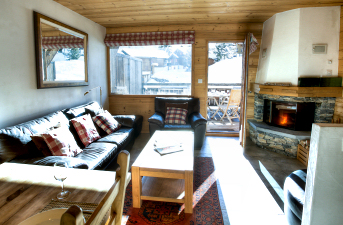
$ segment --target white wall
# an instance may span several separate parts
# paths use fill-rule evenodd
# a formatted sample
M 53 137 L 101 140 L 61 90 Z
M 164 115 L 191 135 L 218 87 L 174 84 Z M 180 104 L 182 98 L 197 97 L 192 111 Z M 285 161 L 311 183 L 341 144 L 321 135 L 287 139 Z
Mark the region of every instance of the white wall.
M 275 21 L 276 15 L 275 15 L 263 23 L 263 31 L 261 44 L 260 51 L 258 67 L 255 83 L 264 83 L 265 80 L 267 80 L 268 69 L 271 57 L 272 47 L 274 32 Z M 266 49 L 266 57 L 262 58 L 262 53 L 263 49 Z
M 342 192 L 343 188 L 343 150 L 342 152 L 343 146 L 343 124 L 332 124 L 326 123 L 324 124 L 313 124 L 312 128 L 309 159 L 306 182 L 305 195 L 305 199 L 302 218 L 302 225 L 342 224 L 343 219 L 343 215 L 342 211 L 343 207 L 343 196 Z
M 106 48 L 103 41 L 106 33 L 106 29 L 99 25 L 51 0 L 1 0 L 0 3 L 0 105 L 0 128 L 13 125 L 48 114 L 57 110 L 82 104 L 94 100 L 99 101 L 99 93 L 96 91 L 92 92 L 86 96 L 83 94 L 89 89 L 100 85 L 103 89 L 103 102 L 108 108 L 106 66 Z M 89 38 L 88 46 L 89 46 L 88 52 L 89 58 L 88 64 L 89 86 L 45 89 L 37 89 L 36 77 L 34 39 L 33 10 L 87 33 Z
M 281 13 L 276 15 L 272 46 L 270 58 L 270 62 L 268 67 L 267 78 L 268 82 L 288 82 L 297 83 L 298 75 L 298 55 L 299 33 L 299 24 L 300 10 L 292 10 L 285 13 Z
M 301 9 L 300 18 L 299 53 L 299 76 L 303 77 L 317 75 L 327 76 L 327 69 L 331 69 L 334 76 L 338 76 L 339 41 L 340 27 L 340 7 L 322 7 L 320 8 L 305 8 Z M 312 44 L 319 44 L 321 43 L 328 44 L 327 54 L 312 54 Z M 332 60 L 332 64 L 328 64 L 328 60 Z
M 273 16 L 275 21 L 273 25 L 269 18 L 264 24 L 259 63 L 256 78 L 256 82 L 262 84 L 268 82 L 290 82 L 296 86 L 298 82 L 298 77 L 311 76 L 326 76 L 327 69 L 331 69 L 333 76 L 338 76 L 338 70 L 339 37 L 340 25 L 340 6 L 334 7 L 323 7 L 303 8 L 279 13 Z M 328 44 L 328 52 L 324 55 L 312 54 L 312 44 L 318 44 L 323 43 Z M 262 59 L 262 50 L 267 47 L 267 57 Z M 332 65 L 327 63 L 329 59 L 333 61 Z

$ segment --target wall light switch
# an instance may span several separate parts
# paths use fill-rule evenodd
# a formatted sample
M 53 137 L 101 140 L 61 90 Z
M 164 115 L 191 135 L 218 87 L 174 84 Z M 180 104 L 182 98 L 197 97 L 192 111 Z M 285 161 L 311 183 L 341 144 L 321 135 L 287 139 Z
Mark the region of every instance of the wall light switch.
M 198 79 L 198 83 L 202 83 L 202 79 Z

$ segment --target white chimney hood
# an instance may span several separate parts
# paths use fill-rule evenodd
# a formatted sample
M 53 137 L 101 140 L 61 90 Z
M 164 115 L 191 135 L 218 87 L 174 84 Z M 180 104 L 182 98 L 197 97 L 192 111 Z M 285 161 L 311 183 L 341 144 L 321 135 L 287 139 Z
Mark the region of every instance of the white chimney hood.
M 298 77 L 317 77 L 330 75 L 331 76 L 338 76 L 338 70 L 339 43 L 340 27 L 340 6 L 332 7 L 317 7 L 296 9 L 277 14 L 264 22 L 261 47 L 258 68 L 256 76 L 256 83 L 262 84 L 267 83 L 273 83 L 290 82 L 297 87 Z M 323 45 L 327 45 L 326 54 L 312 54 L 313 44 Z

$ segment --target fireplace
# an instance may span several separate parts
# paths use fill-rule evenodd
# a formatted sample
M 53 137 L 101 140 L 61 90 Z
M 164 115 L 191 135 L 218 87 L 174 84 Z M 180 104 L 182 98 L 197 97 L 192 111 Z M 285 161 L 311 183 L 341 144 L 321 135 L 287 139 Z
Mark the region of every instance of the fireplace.
M 300 97 L 273 95 L 255 93 L 254 106 L 254 119 L 248 119 L 249 127 L 249 135 L 252 141 L 258 146 L 266 149 L 293 157 L 297 157 L 297 150 L 300 140 L 311 139 L 311 133 L 312 123 L 330 123 L 332 122 L 336 99 L 333 97 Z M 273 120 L 273 116 L 279 117 L 285 116 L 287 120 L 283 122 L 283 119 Z
M 315 102 L 309 102 L 306 103 L 302 102 L 293 102 L 277 101 L 266 99 L 264 101 L 264 108 L 263 121 L 270 125 L 298 131 L 310 131 L 314 121 L 315 107 Z

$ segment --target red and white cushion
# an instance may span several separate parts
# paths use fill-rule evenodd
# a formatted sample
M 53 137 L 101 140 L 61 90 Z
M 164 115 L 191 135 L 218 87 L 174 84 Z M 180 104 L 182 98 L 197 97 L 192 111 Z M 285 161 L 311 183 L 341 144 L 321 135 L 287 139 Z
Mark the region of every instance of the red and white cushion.
M 100 113 L 100 114 L 92 118 L 94 122 L 95 123 L 103 130 L 108 134 L 110 134 L 120 129 L 121 125 L 121 124 L 116 121 L 110 113 L 106 110 L 104 113 Z
M 48 146 L 53 156 L 65 156 L 72 157 L 82 152 L 82 149 L 80 149 L 75 140 L 73 136 L 69 130 L 68 127 L 64 126 L 50 131 L 41 135 Z
M 91 143 L 101 138 L 95 127 L 93 122 L 89 114 L 82 116 L 71 120 L 72 123 L 76 130 L 79 137 L 81 141 L 84 145 L 85 147 L 89 145 Z
M 167 111 L 165 121 L 166 124 L 186 124 L 186 120 L 187 114 L 188 111 L 186 109 L 171 107 L 167 107 Z

